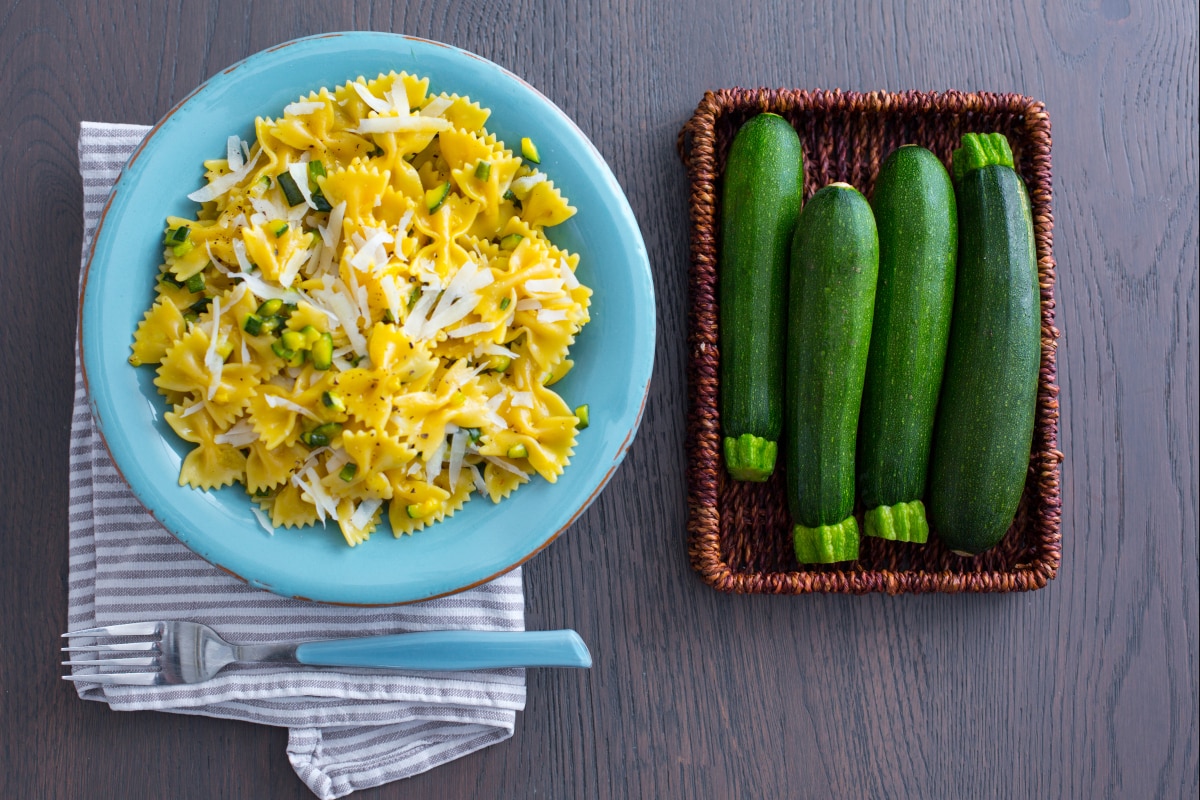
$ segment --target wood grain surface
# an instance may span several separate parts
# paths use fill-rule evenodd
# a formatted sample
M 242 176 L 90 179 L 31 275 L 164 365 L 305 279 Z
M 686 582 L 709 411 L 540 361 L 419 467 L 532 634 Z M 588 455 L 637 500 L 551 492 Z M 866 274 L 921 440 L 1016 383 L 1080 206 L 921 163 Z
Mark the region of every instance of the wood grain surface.
M 352 28 L 394 31 L 445 41 L 487 57 L 524 77 L 573 117 L 606 158 L 628 196 L 649 248 L 658 302 L 657 361 L 641 431 L 624 465 L 594 506 L 526 571 L 528 628 L 574 627 L 592 647 L 596 665 L 589 672 L 530 670 L 528 700 L 511 740 L 424 774 L 354 796 L 365 798 L 1177 798 L 1200 792 L 1198 519 L 1198 99 L 1197 8 L 1187 0 L 956 3 L 861 0 L 846 2 L 411 2 L 60 2 L 0 5 L 0 347 L 4 375 L 0 382 L 0 787 L 20 798 L 311 798 L 286 761 L 286 731 L 220 720 L 155 713 L 118 713 L 78 699 L 57 665 L 66 609 L 67 449 L 82 210 L 75 146 L 80 120 L 152 123 L 208 76 L 251 53 L 297 36 Z M 1045 100 L 1053 124 L 1063 487 L 1063 563 L 1056 580 L 1038 592 L 1000 596 L 731 596 L 714 593 L 690 570 L 685 547 L 684 424 L 687 231 L 685 174 L 674 150 L 675 135 L 706 89 L 736 86 L 1015 91 Z

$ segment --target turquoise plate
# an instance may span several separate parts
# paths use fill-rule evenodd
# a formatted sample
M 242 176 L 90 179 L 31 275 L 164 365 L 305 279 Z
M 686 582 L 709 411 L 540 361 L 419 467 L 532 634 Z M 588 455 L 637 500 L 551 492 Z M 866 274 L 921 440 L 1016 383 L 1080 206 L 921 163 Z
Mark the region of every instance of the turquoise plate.
M 564 113 L 521 79 L 485 59 L 443 44 L 391 34 L 358 32 L 307 37 L 260 52 L 211 78 L 160 120 L 120 175 L 103 214 L 86 266 L 81 327 L 83 364 L 92 412 L 114 461 L 140 501 L 192 551 L 252 585 L 285 596 L 342 604 L 399 604 L 454 593 L 486 581 L 526 561 L 568 528 L 597 496 L 624 457 L 639 424 L 651 374 L 655 341 L 655 305 L 647 255 L 639 228 L 620 186 L 598 151 Z M 132 333 L 151 302 L 166 215 L 191 216 L 197 207 L 185 196 L 203 184 L 203 160 L 222 157 L 230 133 L 253 142 L 253 118 L 281 114 L 284 106 L 311 90 L 393 70 L 429 77 L 431 91 L 465 94 L 492 111 L 487 128 L 511 146 L 523 136 L 535 137 L 545 171 L 579 211 L 571 220 L 548 231 L 554 243 L 580 254 L 579 278 L 594 290 L 590 320 L 570 352 L 577 367 L 555 387 L 571 407 L 588 403 L 591 427 L 580 432 L 571 465 L 555 485 L 536 477 L 498 505 L 476 496 L 455 516 L 408 537 L 394 538 L 384 522 L 368 542 L 350 549 L 334 524 L 266 533 L 251 513 L 249 499 L 240 485 L 206 493 L 177 484 L 185 446 L 164 423 L 165 404 L 153 386 L 154 370 L 127 365 Z

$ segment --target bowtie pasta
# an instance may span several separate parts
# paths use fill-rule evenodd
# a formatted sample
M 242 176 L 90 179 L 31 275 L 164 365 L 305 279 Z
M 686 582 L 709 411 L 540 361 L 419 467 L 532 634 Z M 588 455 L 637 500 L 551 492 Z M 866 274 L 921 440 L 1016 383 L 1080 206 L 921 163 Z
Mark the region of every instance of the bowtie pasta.
M 205 162 L 207 185 L 188 196 L 202 205 L 195 219 L 168 217 L 155 300 L 133 334 L 131 365 L 156 365 L 155 385 L 171 407 L 164 419 L 181 439 L 194 445 L 183 460 L 179 483 L 206 490 L 239 482 L 254 499 L 254 513 L 268 530 L 335 521 L 350 546 L 366 540 L 386 513 L 395 536 L 413 532 L 456 512 L 475 490 L 497 503 L 536 474 L 553 484 L 570 461 L 578 430 L 587 425 L 587 406 L 572 408 L 550 387 L 572 367 L 568 349 L 589 317 L 590 289 L 576 278 L 578 256 L 555 246 L 543 232 L 576 212 L 542 171 L 534 142 L 523 138 L 519 155 L 484 129 L 490 111 L 457 94 L 430 95 L 428 79 L 393 73 L 316 92 L 288 105 L 278 119 L 257 118 L 252 145 L 230 136 L 226 158 Z

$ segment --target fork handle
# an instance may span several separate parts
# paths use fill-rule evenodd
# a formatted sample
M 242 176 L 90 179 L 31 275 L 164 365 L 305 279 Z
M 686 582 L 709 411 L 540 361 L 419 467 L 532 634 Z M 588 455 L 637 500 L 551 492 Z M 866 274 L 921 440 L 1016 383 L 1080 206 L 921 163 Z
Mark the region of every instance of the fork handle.
M 295 659 L 305 665 L 421 670 L 465 670 L 512 667 L 560 667 L 589 668 L 592 662 L 587 646 L 574 630 L 508 632 L 498 631 L 445 630 L 309 642 L 296 646 Z

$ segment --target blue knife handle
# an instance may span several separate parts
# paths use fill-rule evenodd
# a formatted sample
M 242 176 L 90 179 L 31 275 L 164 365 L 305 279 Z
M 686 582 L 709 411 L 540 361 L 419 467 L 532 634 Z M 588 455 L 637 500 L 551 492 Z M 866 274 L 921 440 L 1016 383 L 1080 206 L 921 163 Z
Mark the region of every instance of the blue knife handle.
M 498 631 L 442 630 L 301 643 L 296 649 L 295 657 L 300 663 L 310 665 L 416 670 L 467 670 L 512 667 L 562 667 L 589 668 L 592 662 L 590 652 L 580 636 L 574 630 L 540 631 Z

